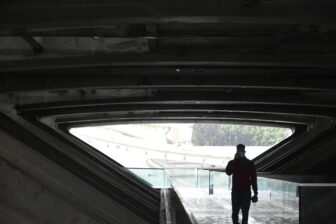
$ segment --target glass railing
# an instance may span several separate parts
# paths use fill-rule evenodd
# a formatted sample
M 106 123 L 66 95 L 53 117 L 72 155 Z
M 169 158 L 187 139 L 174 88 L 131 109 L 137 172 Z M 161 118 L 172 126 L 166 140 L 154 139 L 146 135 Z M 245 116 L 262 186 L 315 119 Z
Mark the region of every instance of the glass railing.
M 217 197 L 223 196 L 228 193 L 229 190 L 230 192 L 231 186 L 231 176 L 226 175 L 224 172 L 210 170 L 209 173 L 209 193 L 210 195 L 214 195 Z
M 170 181 L 174 188 L 178 187 L 195 188 L 197 185 L 197 169 L 191 168 L 183 168 L 185 169 L 177 168 L 173 168 L 171 169 L 166 169 L 166 173 L 168 177 L 169 181 Z
M 163 169 L 151 168 L 128 168 L 127 170 L 134 174 L 144 182 L 154 188 L 172 188 L 170 181 L 173 181 L 175 187 L 182 187 L 197 188 L 205 190 L 203 191 L 208 191 L 210 184 L 211 179 L 210 178 L 210 171 L 201 169 L 189 168 L 182 168 L 184 169 L 178 168 Z
M 154 169 L 134 168 L 129 168 L 128 170 L 134 174 L 138 177 L 142 179 L 142 181 L 143 181 L 149 185 L 154 188 L 171 188 L 171 185 L 169 181 L 166 173 L 164 169 Z
M 149 185 L 155 188 L 168 188 L 173 187 L 183 199 L 182 203 L 189 207 L 190 211 L 194 218 L 198 219 L 202 219 L 207 211 L 212 211 L 213 215 L 224 220 L 230 220 L 231 208 L 231 176 L 226 175 L 225 172 L 213 170 L 197 169 L 134 169 L 127 169 L 140 178 Z M 251 223 L 258 223 L 257 220 L 263 220 L 263 223 L 298 223 L 299 217 L 299 200 L 297 190 L 299 184 L 282 180 L 258 177 L 259 198 L 259 202 L 251 206 L 250 215 Z M 203 211 L 199 214 L 197 213 Z
M 155 188 L 169 188 L 173 187 L 179 197 L 189 216 L 198 223 L 205 223 L 210 219 L 212 224 L 221 223 L 231 223 L 231 176 L 227 176 L 225 172 L 217 170 L 195 169 L 188 168 L 186 169 L 177 168 L 175 169 L 127 169 L 140 178 L 149 185 Z M 275 179 L 263 177 L 258 177 L 259 201 L 255 204 L 251 204 L 249 223 L 256 224 L 262 223 L 289 224 L 295 224 L 299 223 L 300 204 L 304 203 L 309 204 L 313 195 L 308 192 L 316 192 L 325 195 L 328 193 L 330 197 L 336 197 L 334 193 L 326 192 L 326 184 L 320 184 L 317 182 L 325 179 L 309 178 L 309 179 L 317 184 L 302 184 L 293 181 L 303 182 L 308 182 L 307 177 L 294 177 L 283 179 Z M 335 189 L 336 184 L 329 184 L 328 187 Z M 315 191 L 319 186 L 323 186 L 323 190 Z M 308 188 L 307 192 L 301 190 Z
M 298 190 L 299 184 L 282 180 L 258 177 L 259 200 L 257 204 L 252 204 L 250 212 L 251 223 L 259 223 L 257 220 L 263 220 L 261 223 L 299 223 L 299 199 Z M 231 177 L 226 175 L 224 172 L 210 171 L 210 181 L 209 194 L 212 194 L 213 200 L 220 201 L 224 204 L 229 204 L 231 195 Z
M 196 179 L 197 185 L 196 187 L 204 189 L 209 189 L 210 185 L 210 174 L 209 170 L 197 169 L 196 173 L 197 173 Z

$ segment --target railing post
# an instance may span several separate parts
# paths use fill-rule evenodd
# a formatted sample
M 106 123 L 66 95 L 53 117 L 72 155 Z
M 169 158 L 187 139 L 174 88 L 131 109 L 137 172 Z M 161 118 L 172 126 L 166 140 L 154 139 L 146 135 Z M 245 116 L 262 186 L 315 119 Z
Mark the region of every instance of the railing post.
M 213 195 L 214 191 L 214 179 L 212 175 L 212 171 L 210 169 L 209 171 L 209 195 Z

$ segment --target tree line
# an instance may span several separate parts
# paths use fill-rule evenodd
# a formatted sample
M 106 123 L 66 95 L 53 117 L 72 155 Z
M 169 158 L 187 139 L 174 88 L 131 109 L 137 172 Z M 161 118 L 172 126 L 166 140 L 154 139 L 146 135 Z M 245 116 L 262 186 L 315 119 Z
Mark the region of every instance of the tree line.
M 268 146 L 273 145 L 283 140 L 291 134 L 291 130 L 287 128 L 260 126 L 247 125 L 225 124 L 199 123 L 193 124 L 192 139 L 192 144 L 202 146 L 233 146 L 241 143 L 248 146 Z

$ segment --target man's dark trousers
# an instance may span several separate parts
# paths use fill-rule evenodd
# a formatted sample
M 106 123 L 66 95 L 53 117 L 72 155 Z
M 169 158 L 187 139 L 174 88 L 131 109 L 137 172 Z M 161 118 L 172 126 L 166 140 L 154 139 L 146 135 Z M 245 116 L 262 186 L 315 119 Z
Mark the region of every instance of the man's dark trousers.
M 238 224 L 238 217 L 239 211 L 241 208 L 243 217 L 242 220 L 242 224 L 248 224 L 248 218 L 249 210 L 251 202 L 251 192 L 249 191 L 245 192 L 232 192 L 232 198 L 231 196 L 232 202 L 232 218 L 233 224 Z

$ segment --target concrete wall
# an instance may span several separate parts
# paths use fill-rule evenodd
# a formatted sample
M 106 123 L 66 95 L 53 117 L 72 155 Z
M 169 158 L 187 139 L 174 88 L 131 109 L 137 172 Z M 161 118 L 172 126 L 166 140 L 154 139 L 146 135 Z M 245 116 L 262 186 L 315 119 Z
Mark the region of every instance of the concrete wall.
M 126 223 L 133 223 L 140 224 L 146 222 L 108 197 L 82 181 L 69 172 L 58 166 L 8 134 L 0 130 L 0 224 L 22 224 L 20 223 L 48 224 L 58 223 L 67 224 Z
M 91 224 L 102 223 L 73 204 L 67 201 L 67 199 L 57 194 L 43 185 L 20 169 L 0 158 L 0 223 L 4 224 L 43 223 L 52 223 Z
M 336 219 L 335 207 L 336 195 L 336 184 L 308 184 L 300 186 L 299 192 L 300 190 L 300 224 L 314 224 L 318 223 L 329 224 L 334 224 Z

